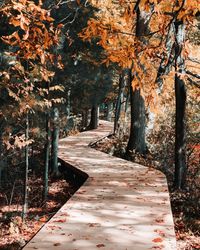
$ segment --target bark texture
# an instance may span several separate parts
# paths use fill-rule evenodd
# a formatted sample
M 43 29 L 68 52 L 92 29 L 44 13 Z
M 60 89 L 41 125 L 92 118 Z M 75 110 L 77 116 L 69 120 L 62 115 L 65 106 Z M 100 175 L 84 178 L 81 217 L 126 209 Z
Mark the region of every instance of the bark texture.
M 89 127 L 89 129 L 96 129 L 98 127 L 99 113 L 99 107 L 97 105 L 93 105 L 92 109 L 91 110 L 91 117 Z
M 23 208 L 22 217 L 23 221 L 25 219 L 27 215 L 28 205 L 28 192 L 29 186 L 28 179 L 29 163 L 29 148 L 28 144 L 29 134 L 29 117 L 28 112 L 27 110 L 26 119 L 26 127 L 25 136 L 27 145 L 25 147 L 25 164 L 24 181 L 24 195 Z
M 53 175 L 57 176 L 59 175 L 58 164 L 58 151 L 59 133 L 59 111 L 57 107 L 54 107 L 53 110 L 53 125 L 52 142 L 52 150 L 51 155 L 52 157 L 51 166 L 53 173 Z
M 50 153 L 50 146 L 51 138 L 50 121 L 50 116 L 49 111 L 47 111 L 46 116 L 46 136 L 45 153 L 45 164 L 44 181 L 44 188 L 43 199 L 46 200 L 48 195 L 48 183 L 49 169 Z
M 136 150 L 134 151 L 137 152 L 141 154 L 145 154 L 147 151 L 147 147 L 145 137 L 146 124 L 145 113 L 145 103 L 144 99 L 141 95 L 141 93 L 140 89 L 137 89 L 133 90 L 131 83 L 132 79 L 131 74 L 131 69 L 130 71 L 129 82 L 130 90 L 130 94 L 131 116 L 131 121 L 130 134 L 128 143 L 126 151 L 127 156 L 129 155 L 130 151 Z M 138 2 L 135 9 L 137 14 L 136 31 L 136 36 L 145 44 L 148 42 L 145 37 L 146 36 L 143 36 L 149 32 L 148 28 L 148 24 L 150 20 L 151 14 L 151 12 L 147 13 L 143 10 L 140 10 L 139 5 L 140 0 Z
M 128 95 L 128 91 L 130 79 L 130 69 L 123 69 L 119 79 L 119 87 L 118 96 L 116 104 L 115 113 L 114 132 L 118 137 L 122 137 L 125 133 L 126 127 L 126 106 Z
M 178 21 L 175 24 L 175 36 L 176 40 L 175 43 L 176 72 L 175 79 L 175 92 L 176 106 L 175 129 L 175 174 L 174 183 L 175 187 L 179 189 L 183 189 L 185 185 L 187 168 L 186 161 L 186 144 L 185 140 L 186 136 L 185 125 L 185 120 L 186 98 L 186 89 L 184 81 L 180 75 L 185 73 L 185 63 L 183 58 L 181 54 L 184 41 L 185 41 L 185 26 L 182 22 Z
M 145 154 L 147 150 L 147 148 L 145 140 L 145 123 L 146 125 L 145 118 L 145 105 L 143 97 L 141 95 L 140 90 L 134 90 L 134 92 L 130 82 L 130 94 L 131 112 L 131 121 L 130 134 L 128 143 L 127 148 L 127 153 L 128 155 L 130 151 L 136 150 L 135 151 L 141 154 Z

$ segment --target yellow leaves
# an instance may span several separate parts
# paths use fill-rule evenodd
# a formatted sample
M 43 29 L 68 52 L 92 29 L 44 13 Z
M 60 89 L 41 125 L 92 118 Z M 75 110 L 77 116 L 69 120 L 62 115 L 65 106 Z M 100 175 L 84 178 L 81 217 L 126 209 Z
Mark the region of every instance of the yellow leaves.
M 55 73 L 52 71 L 47 70 L 46 68 L 41 66 L 35 65 L 33 69 L 30 73 L 30 76 L 34 79 L 38 79 L 36 80 L 41 81 L 43 80 L 47 82 L 50 82 Z
M 29 139 L 29 140 L 26 139 L 24 134 L 20 136 L 15 135 L 13 138 L 14 142 L 12 144 L 8 142 L 7 147 L 7 149 L 13 148 L 11 149 L 17 148 L 21 149 L 28 145 L 32 144 L 34 141 L 33 139 Z
M 65 88 L 63 85 L 56 85 L 52 86 L 48 89 L 51 91 L 59 91 L 64 92 Z
M 19 2 L 16 2 L 12 0 L 11 3 L 12 1 L 12 6 L 14 10 L 16 10 L 20 12 L 24 9 L 24 4 Z

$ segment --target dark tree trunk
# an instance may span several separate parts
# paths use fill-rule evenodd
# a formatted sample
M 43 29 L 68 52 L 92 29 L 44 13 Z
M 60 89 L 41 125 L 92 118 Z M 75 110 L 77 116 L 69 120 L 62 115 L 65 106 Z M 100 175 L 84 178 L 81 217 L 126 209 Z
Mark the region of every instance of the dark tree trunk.
M 45 164 L 44 181 L 44 192 L 43 196 L 44 200 L 47 200 L 48 194 L 48 183 L 49 169 L 50 153 L 51 134 L 50 125 L 50 117 L 49 110 L 46 114 L 46 136 L 45 153 Z
M 130 134 L 128 143 L 127 148 L 127 155 L 129 155 L 129 152 L 134 150 L 139 153 L 141 154 L 145 154 L 147 152 L 147 148 L 145 140 L 145 105 L 143 97 L 141 95 L 140 90 L 133 90 L 130 80 L 130 94 L 131 114 L 131 121 Z
M 185 64 L 184 59 L 181 54 L 185 38 L 185 27 L 183 23 L 178 20 L 175 24 L 176 37 L 175 48 L 175 57 L 176 59 L 175 64 L 177 72 L 175 76 L 175 94 L 176 100 L 175 135 L 175 171 L 174 186 L 180 189 L 184 188 L 186 180 L 186 174 L 187 170 L 186 161 L 186 145 L 185 140 L 186 136 L 185 127 L 185 120 L 186 98 L 186 89 L 184 81 L 181 76 L 185 71 Z
M 28 144 L 29 134 L 29 119 L 28 112 L 27 110 L 26 121 L 26 127 L 25 136 L 27 144 L 25 147 L 25 170 L 24 175 L 25 173 L 24 180 L 24 197 L 23 206 L 22 219 L 24 220 L 26 218 L 28 207 L 28 192 L 29 186 L 28 179 L 29 163 L 29 148 Z
M 84 109 L 82 112 L 82 126 L 83 128 L 87 128 L 88 124 L 88 109 Z
M 57 107 L 54 107 L 53 110 L 53 125 L 52 142 L 52 150 L 51 155 L 52 157 L 51 166 L 53 173 L 54 176 L 58 176 L 59 175 L 58 164 L 58 151 L 59 133 L 59 112 Z
M 176 104 L 176 108 L 175 135 L 175 178 L 174 183 L 175 181 L 175 187 L 180 189 L 184 188 L 186 177 L 186 173 L 187 169 L 186 164 L 186 155 L 185 134 L 185 118 L 186 98 L 186 90 L 184 81 L 176 74 L 175 79 L 175 88 Z
M 98 122 L 99 116 L 98 118 L 99 113 L 98 110 L 98 106 L 96 105 L 94 105 L 91 110 L 91 117 L 89 127 L 89 129 L 96 129 L 98 126 Z
M 131 76 L 130 78 L 129 84 L 130 88 L 130 94 L 131 116 L 131 121 L 130 134 L 128 143 L 126 151 L 127 156 L 129 155 L 130 151 L 136 150 L 134 151 L 137 152 L 141 154 L 146 154 L 147 150 L 147 147 L 145 137 L 146 124 L 145 113 L 145 103 L 144 99 L 141 95 L 141 93 L 140 89 L 137 89 L 133 90 L 131 83 Z M 149 41 L 145 38 L 145 34 L 149 33 L 148 25 L 150 21 L 151 16 L 151 12 L 148 13 L 143 10 L 140 10 L 140 1 L 137 1 L 137 3 L 135 7 L 135 10 L 137 14 L 136 27 L 136 35 L 143 44 L 145 44 Z M 131 71 L 130 74 L 131 75 Z

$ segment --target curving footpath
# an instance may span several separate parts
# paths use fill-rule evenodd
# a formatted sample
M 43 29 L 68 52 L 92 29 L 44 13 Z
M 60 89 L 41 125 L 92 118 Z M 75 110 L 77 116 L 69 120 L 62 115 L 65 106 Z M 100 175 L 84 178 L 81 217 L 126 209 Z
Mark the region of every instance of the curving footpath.
M 45 250 L 93 250 L 97 249 L 108 250 L 130 250 L 159 249 L 176 250 L 176 244 L 173 221 L 166 178 L 161 172 L 118 158 L 109 155 L 88 147 L 90 143 L 109 134 L 112 129 L 112 123 L 101 121 L 98 129 L 85 132 L 62 139 L 59 144 L 59 157 L 62 161 L 71 165 L 71 169 L 77 170 L 81 176 L 89 176 L 85 182 L 69 201 L 64 205 L 24 248 L 24 250 L 36 249 Z

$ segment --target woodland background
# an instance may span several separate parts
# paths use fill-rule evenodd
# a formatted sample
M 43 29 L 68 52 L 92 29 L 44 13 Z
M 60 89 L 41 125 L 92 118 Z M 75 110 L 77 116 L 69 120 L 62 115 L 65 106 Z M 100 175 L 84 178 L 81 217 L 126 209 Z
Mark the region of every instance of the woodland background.
M 1 0 L 0 5 L 0 179 L 0 203 L 1 207 L 0 220 L 2 244 L 0 249 L 20 249 L 25 243 L 38 229 L 77 189 L 82 182 L 64 170 L 57 156 L 59 138 L 88 129 L 95 129 L 98 125 L 99 117 L 114 122 L 114 135 L 95 145 L 99 150 L 161 170 L 166 174 L 169 185 L 176 232 L 180 249 L 200 249 L 200 161 L 200 124 L 199 107 L 200 81 L 199 47 L 200 41 L 200 0 L 194 0 L 148 0 L 128 1 L 100 0 L 102 1 L 58 0 L 33 1 L 25 0 Z

